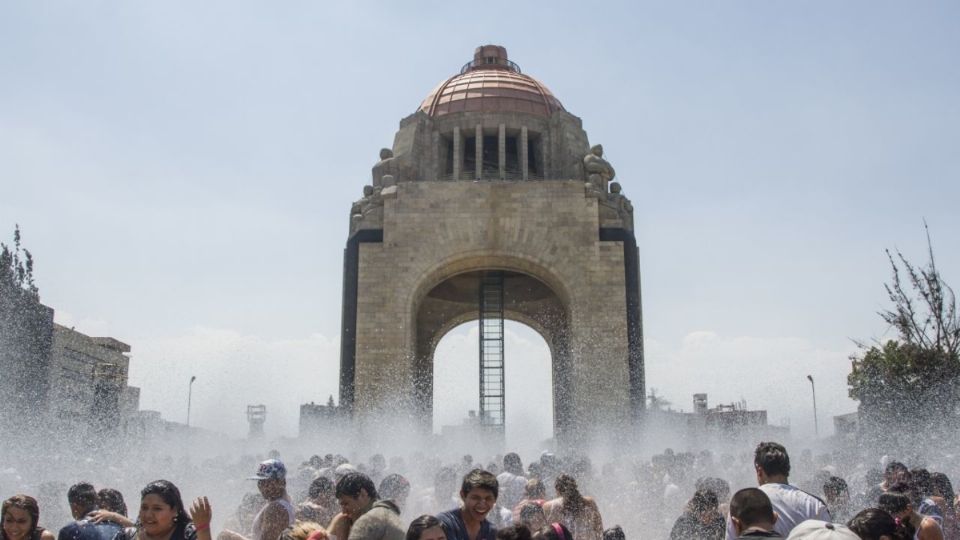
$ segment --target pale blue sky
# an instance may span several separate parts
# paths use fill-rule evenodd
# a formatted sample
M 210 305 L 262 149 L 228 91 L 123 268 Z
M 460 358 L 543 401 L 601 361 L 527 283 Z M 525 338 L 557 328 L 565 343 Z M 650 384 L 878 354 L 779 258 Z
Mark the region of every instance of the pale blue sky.
M 960 4 L 953 2 L 685 2 L 592 4 L 559 2 L 186 2 L 17 1 L 0 3 L 0 232 L 20 224 L 37 261 L 42 298 L 80 331 L 110 334 L 133 345 L 133 383 L 142 384 L 144 405 L 177 416 L 190 372 L 200 370 L 199 386 L 224 366 L 273 358 L 294 369 L 337 366 L 342 260 L 350 202 L 359 197 L 380 148 L 390 145 L 400 119 L 413 112 L 435 84 L 455 73 L 481 43 L 501 43 L 521 67 L 549 87 L 569 111 L 581 117 L 592 143 L 602 143 L 636 209 L 650 386 L 685 408 L 693 391 L 707 390 L 715 402 L 747 398 L 750 405 L 770 409 L 772 419 L 790 418 L 798 432 L 809 428 L 805 403 L 782 403 L 775 393 L 761 392 L 752 373 L 770 373 L 772 387 L 807 392 L 806 372 L 815 371 L 824 416 L 853 409 L 843 394 L 851 338 L 880 337 L 886 329 L 875 313 L 885 305 L 882 283 L 889 276 L 883 249 L 897 246 L 918 262 L 924 256 L 923 218 L 930 224 L 942 272 L 954 284 L 960 283 L 959 217 L 954 209 L 960 193 Z M 287 401 L 273 400 L 278 432 L 295 431 L 296 402 L 324 399 L 336 386 L 336 374 L 324 372 L 313 382 L 292 384 Z M 197 397 L 195 418 L 210 425 L 220 421 L 214 398 Z M 230 430 L 243 428 L 231 415 Z M 211 381 L 207 396 L 221 390 Z

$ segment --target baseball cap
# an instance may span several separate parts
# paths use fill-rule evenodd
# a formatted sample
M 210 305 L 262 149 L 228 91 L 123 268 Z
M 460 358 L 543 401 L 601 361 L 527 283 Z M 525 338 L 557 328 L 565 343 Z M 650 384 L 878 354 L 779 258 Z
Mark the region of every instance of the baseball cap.
M 286 473 L 286 469 L 283 463 L 277 459 L 269 459 L 260 463 L 254 476 L 249 477 L 250 480 L 281 480 L 285 479 Z
M 810 519 L 803 522 L 796 526 L 790 533 L 786 540 L 859 540 L 860 537 L 845 526 L 838 524 L 817 520 Z

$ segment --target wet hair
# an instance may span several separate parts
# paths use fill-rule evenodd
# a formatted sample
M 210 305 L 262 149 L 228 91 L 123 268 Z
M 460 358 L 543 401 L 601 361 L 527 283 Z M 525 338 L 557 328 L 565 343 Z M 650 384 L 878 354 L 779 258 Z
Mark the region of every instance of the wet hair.
M 775 522 L 775 517 L 771 502 L 768 496 L 760 488 L 744 488 L 735 493 L 730 501 L 729 510 L 730 516 L 736 518 L 744 528 L 764 523 L 771 524 Z
M 953 509 L 955 505 L 955 493 L 951 483 L 946 474 L 937 472 L 931 474 L 931 486 L 932 490 L 931 494 L 942 497 L 949 508 Z
M 443 530 L 445 535 L 449 534 L 446 528 L 440 520 L 431 515 L 422 515 L 410 522 L 406 535 L 406 540 L 419 540 L 424 531 L 431 528 L 439 527 Z
M 492 492 L 494 499 L 498 497 L 499 486 L 496 477 L 489 472 L 481 469 L 474 469 L 465 475 L 462 481 L 460 492 L 461 496 L 466 496 L 472 489 L 483 489 Z
M 712 491 L 715 493 L 719 501 L 724 501 L 729 500 L 730 494 L 730 485 L 726 480 L 714 477 L 704 477 L 706 478 L 701 478 L 696 481 L 695 488 L 698 490 L 704 489 Z
M 6 535 L 2 526 L 6 518 L 7 511 L 11 508 L 15 508 L 26 511 L 30 517 L 31 522 L 30 527 L 31 531 L 37 528 L 39 520 L 39 506 L 37 500 L 27 495 L 19 494 L 11 497 L 3 501 L 2 505 L 0 505 L 0 536 L 5 539 Z
M 911 499 L 905 491 L 891 489 L 891 490 L 879 496 L 878 507 L 894 515 L 901 513 L 909 507 L 912 503 Z M 895 487 L 904 486 L 906 485 L 897 483 Z
M 183 537 L 183 532 L 187 525 L 192 521 L 189 515 L 185 510 L 179 490 L 173 483 L 166 480 L 156 480 L 146 485 L 141 491 L 141 502 L 147 495 L 157 495 L 169 506 L 176 512 L 175 519 L 175 528 L 171 538 L 179 538 Z
M 603 531 L 603 540 L 626 540 L 625 533 L 620 525 L 615 525 L 610 528 Z
M 365 474 L 358 472 L 351 472 L 340 478 L 336 484 L 335 495 L 338 498 L 342 496 L 359 497 L 362 488 L 373 501 L 379 498 L 376 487 L 371 479 Z
M 830 476 L 822 486 L 822 489 L 825 496 L 832 499 L 844 493 L 849 493 L 848 485 L 844 479 L 836 476 Z
M 931 475 L 927 469 L 921 468 L 911 469 L 909 483 L 915 496 L 918 500 L 923 497 L 928 495 L 932 492 Z
M 532 522 L 532 520 L 538 516 L 542 517 L 545 521 L 545 514 L 541 505 L 533 502 L 526 502 L 519 509 L 518 516 L 519 514 L 519 523 L 526 525 Z
M 885 467 L 883 475 L 886 480 L 898 473 L 905 473 L 909 475 L 909 470 L 906 465 L 901 462 L 895 461 L 891 461 Z
M 778 475 L 788 476 L 790 472 L 790 462 L 788 454 L 784 446 L 775 442 L 760 442 L 755 451 L 754 464 L 762 470 L 767 476 Z
M 506 454 L 503 458 L 503 466 L 505 471 L 515 475 L 523 475 L 523 468 L 520 456 L 516 453 L 511 452 Z
M 496 540 L 531 540 L 532 534 L 529 528 L 525 525 L 519 523 L 497 529 L 496 534 Z
M 128 510 L 124 499 L 122 493 L 115 489 L 109 488 L 103 488 L 97 492 L 97 505 L 102 509 L 117 513 L 126 517 Z
M 532 535 L 532 540 L 573 540 L 572 535 L 567 527 L 561 523 L 552 523 L 543 527 Z
M 546 497 L 546 490 L 541 478 L 532 478 L 527 481 L 524 489 L 526 498 L 540 498 L 542 499 Z
M 294 524 L 282 531 L 278 540 L 307 540 L 307 538 L 317 530 L 325 530 L 323 526 L 316 522 L 297 520 Z
M 706 489 L 701 489 L 696 491 L 688 503 L 687 508 L 689 512 L 699 515 L 708 512 L 717 512 L 719 503 L 717 496 L 713 491 Z
M 335 491 L 335 487 L 333 483 L 328 477 L 320 476 L 312 481 L 308 489 L 308 497 L 314 499 L 324 494 L 328 494 L 332 495 Z
M 887 536 L 894 540 L 912 540 L 914 532 L 909 524 L 899 522 L 888 512 L 879 508 L 868 508 L 858 513 L 847 523 L 847 527 L 863 540 L 879 540 L 883 536 Z
M 410 483 L 406 478 L 399 474 L 393 473 L 385 477 L 381 482 L 379 488 L 379 494 L 381 498 L 395 500 L 401 500 L 406 498 L 410 492 Z
M 555 481 L 555 488 L 557 495 L 563 498 L 562 506 L 563 512 L 576 513 L 582 511 L 585 505 L 585 500 L 579 491 L 576 480 L 572 476 L 565 474 L 560 474 Z
M 80 506 L 84 510 L 84 514 L 95 508 L 97 504 L 97 492 L 93 485 L 87 482 L 80 482 L 73 485 L 68 489 L 67 496 L 68 502 L 72 505 Z

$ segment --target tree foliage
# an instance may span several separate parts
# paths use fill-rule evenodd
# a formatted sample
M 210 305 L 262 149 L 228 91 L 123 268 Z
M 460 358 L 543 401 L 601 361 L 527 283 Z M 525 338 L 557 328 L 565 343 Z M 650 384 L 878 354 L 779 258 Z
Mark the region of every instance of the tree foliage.
M 914 266 L 898 250 L 894 254 L 887 252 L 892 271 L 892 279 L 884 286 L 893 307 L 878 313 L 897 333 L 897 338 L 869 346 L 860 343 L 863 353 L 852 357 L 853 367 L 848 379 L 850 397 L 860 402 L 861 427 L 875 437 L 894 428 L 907 439 L 933 429 L 956 429 L 960 388 L 960 323 L 956 309 L 956 300 L 952 288 L 944 282 L 936 266 L 928 232 L 927 239 L 929 261 L 925 267 Z M 911 426 L 906 432 L 902 431 L 903 426 Z
M 4 243 L 0 243 L 0 295 L 7 297 L 18 295 L 26 295 L 38 300 L 38 289 L 35 283 L 33 275 L 34 262 L 31 253 L 21 247 L 21 235 L 19 227 L 15 225 L 13 249 Z

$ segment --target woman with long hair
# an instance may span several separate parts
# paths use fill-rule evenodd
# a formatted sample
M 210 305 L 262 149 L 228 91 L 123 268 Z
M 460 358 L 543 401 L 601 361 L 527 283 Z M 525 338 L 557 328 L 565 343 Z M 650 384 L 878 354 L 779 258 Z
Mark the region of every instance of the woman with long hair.
M 210 522 L 212 515 L 210 505 L 206 497 L 199 497 L 193 503 L 189 513 L 185 510 L 179 490 L 173 483 L 165 480 L 158 480 L 148 484 L 141 492 L 141 502 L 136 526 L 121 530 L 113 540 L 211 540 Z
M 558 497 L 543 504 L 544 513 L 548 522 L 558 522 L 564 525 L 572 535 L 572 540 L 602 540 L 603 534 L 602 518 L 597 505 L 593 498 L 584 496 L 580 492 L 576 481 L 572 476 L 565 474 L 559 474 L 555 481 L 555 489 Z
M 898 521 L 888 512 L 879 508 L 869 508 L 858 513 L 847 523 L 847 527 L 863 540 L 912 540 L 915 532 L 909 525 Z
M 893 486 L 885 493 L 880 496 L 878 506 L 889 513 L 895 518 L 908 525 L 916 530 L 914 540 L 944 540 L 943 530 L 938 520 L 930 516 L 924 516 L 915 510 L 911 498 L 908 494 L 909 488 L 906 484 L 898 483 Z
M 20 494 L 4 500 L 0 509 L 0 540 L 55 540 L 55 535 L 39 526 L 39 505 L 33 497 Z

